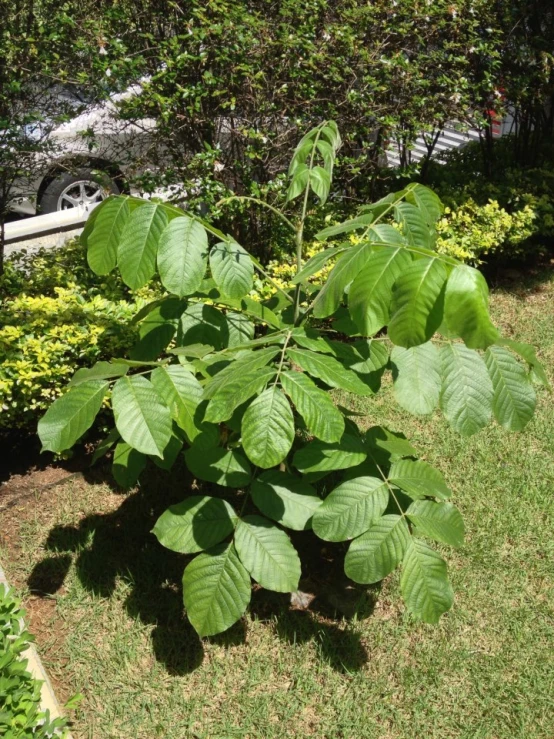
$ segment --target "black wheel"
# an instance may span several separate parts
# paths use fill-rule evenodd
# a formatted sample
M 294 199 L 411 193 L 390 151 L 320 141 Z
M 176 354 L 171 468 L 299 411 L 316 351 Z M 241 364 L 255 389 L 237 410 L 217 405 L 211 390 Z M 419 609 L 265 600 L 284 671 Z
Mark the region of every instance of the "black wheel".
M 119 194 L 121 190 L 120 186 L 108 175 L 103 175 L 90 169 L 84 168 L 72 172 L 60 174 L 50 181 L 43 192 L 39 204 L 39 213 L 46 214 L 80 206 L 92 205 L 103 200 L 111 194 Z

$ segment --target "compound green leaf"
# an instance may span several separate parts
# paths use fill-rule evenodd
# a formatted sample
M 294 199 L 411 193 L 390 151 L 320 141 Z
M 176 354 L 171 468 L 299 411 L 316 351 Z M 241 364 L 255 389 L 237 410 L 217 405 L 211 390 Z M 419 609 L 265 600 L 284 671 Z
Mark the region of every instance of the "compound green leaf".
M 203 637 L 221 633 L 234 624 L 244 613 L 250 601 L 251 593 L 250 576 L 238 557 L 234 544 L 218 544 L 210 550 L 199 555 L 190 562 L 185 569 L 183 577 L 183 596 L 188 618 L 199 636 Z
M 157 368 L 151 373 L 151 381 L 154 387 L 169 409 L 172 417 L 180 428 L 184 430 L 190 442 L 194 440 L 200 432 L 195 416 L 203 395 L 203 388 L 193 374 L 186 367 L 179 365 L 170 365 Z
M 440 350 L 442 366 L 443 384 L 440 402 L 441 409 L 452 427 L 461 435 L 469 436 L 475 433 L 485 426 L 491 420 L 493 397 L 493 386 L 483 359 L 477 352 L 461 344 L 456 343 L 442 346 Z
M 322 502 L 314 488 L 302 479 L 289 473 L 276 470 L 268 470 L 255 479 L 251 486 L 250 493 L 255 504 L 262 513 L 286 527 L 299 531 L 311 528 L 311 518 Z
M 352 467 L 362 463 L 367 456 L 362 440 L 357 436 L 345 432 L 340 441 L 332 443 L 326 443 L 319 440 L 315 440 L 310 442 L 296 452 L 293 459 L 293 464 L 300 472 L 304 473 L 330 471 Z
M 350 248 L 350 244 L 342 246 L 327 248 L 316 254 L 307 261 L 299 272 L 291 281 L 294 284 L 298 284 L 306 281 L 312 276 L 321 270 L 330 259 L 340 253 Z
M 453 601 L 453 592 L 447 576 L 447 569 L 446 564 L 439 554 L 422 541 L 417 539 L 411 539 L 405 553 L 402 565 L 401 590 L 408 609 L 416 618 L 428 623 L 437 623 L 443 613 L 449 610 Z
M 119 242 L 117 259 L 122 278 L 126 285 L 134 290 L 141 288 L 152 278 L 155 272 L 158 245 L 161 234 L 168 222 L 168 218 L 165 208 L 160 204 L 146 203 L 132 212 L 123 229 Z
M 106 275 L 115 268 L 117 261 L 117 251 L 124 227 L 131 215 L 131 211 L 126 197 L 114 197 L 107 200 L 95 218 L 93 229 L 87 239 L 87 261 L 91 269 L 98 275 Z
M 547 388 L 551 387 L 543 366 L 537 357 L 535 348 L 532 345 L 504 338 L 500 338 L 497 343 L 504 346 L 507 346 L 511 349 L 527 362 L 531 368 L 532 374 L 532 379 Z
M 315 235 L 315 240 L 320 241 L 324 241 L 335 236 L 361 229 L 366 229 L 372 222 L 374 217 L 372 213 L 368 213 L 332 226 L 326 227 Z
M 369 529 L 373 522 L 380 518 L 387 506 L 389 498 L 389 491 L 385 481 L 372 477 L 365 476 L 351 479 L 344 482 L 334 489 L 325 499 L 314 515 L 312 525 L 314 532 L 321 538 L 327 541 L 345 541 L 356 537 Z
M 372 252 L 373 247 L 370 242 L 365 242 L 349 248 L 338 258 L 337 262 L 329 274 L 327 280 L 317 296 L 313 304 L 313 315 L 317 318 L 324 318 L 334 313 L 342 302 L 345 289 L 358 274 L 365 264 Z
M 228 383 L 233 381 L 248 372 L 249 373 L 266 366 L 277 354 L 280 349 L 274 348 L 266 348 L 253 351 L 235 360 L 215 374 L 212 379 L 208 382 L 204 388 L 204 397 L 210 399 L 221 389 Z
M 342 389 L 360 395 L 368 395 L 372 394 L 371 388 L 359 378 L 357 374 L 347 368 L 339 361 L 333 357 L 308 350 L 287 348 L 287 354 L 291 360 L 309 374 L 320 379 L 329 386 Z
M 425 221 L 429 226 L 433 226 L 440 217 L 443 211 L 443 206 L 438 196 L 430 189 L 419 183 L 409 184 L 406 190 L 406 201 L 418 207 Z
M 255 331 L 255 324 L 250 320 L 248 316 L 243 313 L 237 313 L 232 311 L 228 311 L 225 317 L 227 322 L 229 335 L 228 342 L 228 347 L 237 347 L 246 344 L 254 339 Z
M 229 450 L 219 447 L 205 448 L 201 446 L 194 445 L 185 452 L 185 459 L 188 467 L 194 476 L 200 479 L 227 487 L 240 488 L 248 484 L 251 478 L 251 469 L 247 459 L 239 452 L 235 450 Z
M 222 499 L 203 495 L 204 496 L 191 496 L 180 503 L 170 506 L 158 519 L 152 531 L 162 545 L 173 551 L 186 554 L 195 553 L 212 547 L 219 543 L 233 532 L 237 521 L 237 517 L 235 512 L 228 502 Z
M 388 323 L 390 316 L 390 307 L 392 299 L 392 288 L 398 277 L 402 274 L 412 261 L 410 253 L 402 247 L 380 249 L 371 254 L 364 267 L 355 278 L 350 288 L 348 296 L 348 306 L 350 314 L 359 329 L 361 334 L 365 336 L 371 336 Z
M 139 328 L 139 340 L 131 350 L 131 358 L 135 360 L 150 361 L 157 359 L 167 348 L 173 339 L 179 323 L 179 319 L 186 307 L 186 301 L 173 297 L 169 297 L 163 300 L 150 311 L 141 322 Z
M 493 399 L 493 410 L 496 420 L 503 426 L 512 431 L 521 431 L 533 416 L 536 404 L 536 394 L 524 368 L 506 348 L 499 346 L 490 346 L 485 353 L 485 362 L 492 381 L 494 394 Z
M 208 241 L 205 229 L 197 220 L 186 216 L 175 217 L 165 228 L 160 235 L 157 257 L 158 267 L 162 283 L 167 290 L 181 298 L 198 290 L 203 280 L 207 265 Z
M 394 344 L 408 348 L 427 342 L 439 327 L 442 321 L 443 308 L 444 286 L 447 276 L 445 268 L 439 259 L 423 258 L 412 262 L 403 272 L 394 285 L 390 322 L 388 328 L 389 337 Z
M 117 359 L 112 362 L 102 361 L 98 362 L 90 368 L 82 368 L 77 370 L 71 379 L 69 385 L 70 387 L 79 385 L 90 380 L 102 380 L 118 378 L 126 374 L 129 369 L 129 365 L 123 362 L 118 362 Z
M 338 442 L 344 433 L 344 419 L 328 394 L 316 386 L 314 382 L 304 373 L 293 371 L 283 371 L 280 376 L 281 383 L 284 390 L 291 399 L 296 409 L 305 422 L 308 430 L 311 434 L 326 442 Z
M 438 406 L 441 388 L 441 358 L 437 349 L 432 343 L 428 342 L 408 349 L 401 347 L 394 347 L 391 354 L 391 361 L 393 365 L 394 391 L 395 398 L 401 407 L 411 413 L 419 415 L 430 414 Z
M 403 201 L 398 203 L 394 207 L 394 213 L 395 219 L 401 226 L 402 232 L 410 244 L 417 247 L 426 248 L 432 248 L 433 240 L 429 227 L 423 214 L 420 209 L 411 203 Z
M 299 557 L 287 534 L 266 518 L 255 515 L 248 515 L 238 521 L 235 536 L 235 546 L 241 561 L 255 581 L 265 588 L 278 592 L 292 592 L 297 590 L 301 573 L 301 566 Z
M 227 296 L 234 299 L 241 298 L 246 295 L 252 290 L 253 282 L 254 265 L 247 251 L 235 241 L 218 243 L 211 249 L 209 258 L 212 274 L 219 289 Z
M 439 542 L 455 547 L 461 547 L 464 542 L 464 524 L 461 514 L 455 506 L 447 502 L 438 503 L 428 500 L 416 500 L 407 508 L 406 515 L 417 528 L 418 532 Z
M 164 450 L 168 443 L 172 433 L 172 425 L 170 411 L 161 399 L 152 383 L 142 376 L 121 377 L 114 385 L 112 395 L 112 402 L 116 426 L 123 439 L 138 451 L 163 458 Z
M 368 530 L 351 543 L 345 558 L 345 572 L 348 577 L 357 583 L 366 584 L 372 584 L 380 581 L 396 569 L 402 560 L 410 540 L 409 529 L 403 516 L 388 514 L 375 521 Z
M 416 461 L 403 459 L 393 462 L 389 474 L 389 481 L 400 488 L 415 500 L 429 496 L 444 500 L 450 497 L 451 493 L 441 473 L 426 462 L 420 460 Z
M 125 442 L 117 443 L 114 453 L 112 467 L 112 473 L 115 480 L 119 486 L 125 489 L 129 489 L 135 485 L 146 465 L 147 457 L 143 454 L 135 449 Z
M 482 274 L 477 270 L 466 265 L 457 265 L 451 273 L 448 279 L 445 292 L 444 315 L 447 327 L 450 333 L 456 336 L 460 336 L 468 347 L 476 349 L 485 349 L 496 341 L 500 335 L 489 317 L 488 302 L 488 286 Z
M 279 388 L 274 386 L 268 388 L 251 403 L 243 416 L 242 425 L 242 442 L 245 453 L 252 462 L 259 467 L 266 469 L 277 465 L 286 457 L 292 446 L 295 433 L 293 414 L 289 403 L 285 396 Z
M 191 304 L 182 312 L 177 339 L 178 347 L 188 347 L 195 344 L 201 344 L 213 347 L 217 350 L 221 350 L 228 345 L 229 335 L 228 325 L 224 314 L 212 305 L 198 302 Z
M 60 453 L 72 447 L 75 443 L 92 425 L 102 405 L 103 400 L 109 387 L 108 383 L 101 380 L 89 380 L 70 389 L 50 406 L 38 424 L 38 434 L 44 450 Z
M 316 166 L 311 169 L 309 178 L 311 190 L 320 198 L 321 204 L 324 204 L 329 194 L 331 183 L 331 178 L 329 172 L 325 169 L 319 166 Z
M 276 372 L 275 367 L 263 367 L 246 371 L 241 374 L 235 374 L 213 394 L 206 409 L 205 420 L 214 423 L 226 421 L 231 418 L 236 408 L 253 396 L 260 393 L 274 376 Z

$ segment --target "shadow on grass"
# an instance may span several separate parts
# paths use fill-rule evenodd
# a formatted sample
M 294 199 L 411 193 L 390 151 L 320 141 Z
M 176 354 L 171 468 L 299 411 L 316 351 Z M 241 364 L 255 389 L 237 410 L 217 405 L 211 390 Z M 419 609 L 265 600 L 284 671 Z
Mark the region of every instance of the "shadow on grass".
M 202 664 L 204 653 L 202 643 L 185 617 L 182 602 L 182 576 L 184 567 L 191 558 L 167 550 L 158 543 L 151 531 L 157 519 L 168 506 L 183 499 L 183 489 L 189 489 L 191 481 L 185 469 L 178 475 L 179 485 L 169 484 L 169 478 L 155 470 L 139 491 L 124 498 L 116 511 L 86 516 L 77 526 L 56 526 L 50 530 L 44 546 L 49 555 L 36 565 L 28 580 L 29 587 L 40 595 L 52 593 L 60 589 L 73 561 L 80 582 L 90 593 L 107 598 L 113 595 L 120 579 L 130 587 L 124 605 L 130 616 L 153 626 L 152 641 L 155 658 L 173 675 L 186 675 Z M 278 637 L 292 645 L 313 641 L 321 659 L 337 670 L 350 672 L 359 669 L 368 659 L 357 633 L 347 621 L 354 617 L 366 617 L 372 613 L 374 601 L 372 593 L 351 583 L 346 579 L 342 570 L 343 553 L 339 545 L 332 553 L 309 531 L 293 536 L 303 562 L 306 577 L 301 583 L 301 592 L 291 601 L 290 595 L 269 592 L 255 586 L 250 611 L 253 617 L 270 623 Z M 247 641 L 246 621 L 240 621 L 223 634 L 209 638 L 210 642 L 229 648 Z

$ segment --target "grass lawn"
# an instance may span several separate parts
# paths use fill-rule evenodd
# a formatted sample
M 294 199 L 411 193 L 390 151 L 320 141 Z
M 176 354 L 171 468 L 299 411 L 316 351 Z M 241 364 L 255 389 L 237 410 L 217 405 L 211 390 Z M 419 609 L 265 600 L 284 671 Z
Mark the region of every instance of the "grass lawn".
M 494 425 L 467 440 L 452 432 L 438 413 L 431 420 L 414 418 L 396 409 L 389 390 L 371 400 L 342 397 L 341 402 L 364 413 L 363 424 L 385 423 L 406 433 L 427 460 L 443 470 L 466 521 L 467 543 L 459 552 L 445 550 L 456 595 L 453 610 L 435 627 L 418 624 L 408 617 L 399 597 L 397 575 L 370 591 L 351 587 L 343 578 L 331 589 L 325 579 L 342 565 L 319 541 L 305 588 L 316 596 L 307 610 L 291 610 L 286 597 L 255 591 L 250 615 L 222 636 L 200 641 L 182 614 L 180 580 L 185 559 L 162 548 L 148 532 L 158 514 L 189 485 L 185 475 L 170 488 L 158 472 L 140 492 L 125 496 L 110 487 L 107 476 L 86 479 L 78 474 L 56 483 L 51 470 L 9 484 L 0 504 L 0 556 L 10 579 L 24 592 L 41 653 L 62 698 L 81 691 L 85 698 L 73 717 L 75 738 L 163 739 L 310 736 L 326 738 L 458 737 L 477 738 L 554 737 L 554 408 L 551 395 L 540 389 L 537 415 L 523 434 L 511 434 Z M 510 290 L 498 289 L 493 296 L 493 314 L 506 335 L 535 343 L 551 377 L 554 366 L 554 278 L 544 275 L 542 280 L 515 280 Z

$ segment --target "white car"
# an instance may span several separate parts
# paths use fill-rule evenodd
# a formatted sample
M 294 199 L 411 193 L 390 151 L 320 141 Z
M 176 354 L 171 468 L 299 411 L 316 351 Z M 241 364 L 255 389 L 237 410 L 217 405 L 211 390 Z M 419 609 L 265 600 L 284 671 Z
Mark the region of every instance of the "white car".
M 129 191 L 128 181 L 148 167 L 148 155 L 151 144 L 150 134 L 155 127 L 155 121 L 150 119 L 137 122 L 124 121 L 119 115 L 118 102 L 140 93 L 141 85 L 135 85 L 122 93 L 113 95 L 106 101 L 93 107 L 50 131 L 47 138 L 51 153 L 40 155 L 37 169 L 39 173 L 34 181 L 16 183 L 11 209 L 16 212 L 29 215 L 50 213 L 80 206 L 89 206 L 102 200 L 110 194 Z

